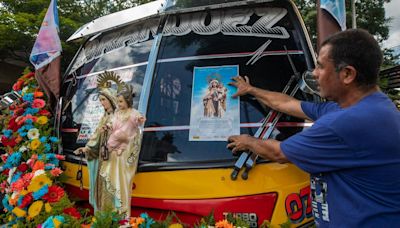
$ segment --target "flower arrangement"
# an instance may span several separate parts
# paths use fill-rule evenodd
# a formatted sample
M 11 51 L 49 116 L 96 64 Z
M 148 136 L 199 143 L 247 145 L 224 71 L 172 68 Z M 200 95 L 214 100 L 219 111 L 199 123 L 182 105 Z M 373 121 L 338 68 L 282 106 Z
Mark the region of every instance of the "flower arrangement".
M 51 127 L 51 114 L 48 110 L 45 96 L 38 86 L 33 73 L 26 73 L 13 86 L 13 90 L 21 96 L 20 102 L 9 107 L 5 119 L 0 120 L 1 134 L 1 139 L 3 154 L 0 154 L 0 192 L 5 195 L 1 202 L 4 207 L 4 213 L 0 213 L 0 224 L 7 224 L 7 227 L 33 227 L 42 228 L 73 227 L 92 228 L 115 227 L 150 228 L 183 228 L 192 226 L 181 222 L 177 216 L 172 211 L 163 221 L 157 221 L 150 217 L 147 213 L 143 213 L 139 216 L 126 219 L 113 210 L 99 211 L 93 216 L 88 215 L 88 210 L 77 209 L 64 190 L 60 181 L 64 173 L 59 166 L 59 161 L 64 160 L 64 156 L 54 153 L 59 140 L 51 134 L 55 131 Z M 230 228 L 249 227 L 248 223 L 230 214 L 224 219 L 216 222 L 212 211 L 208 216 L 201 219 L 194 227 L 199 228 Z M 270 227 L 269 222 L 264 222 L 261 227 Z
M 6 111 L 6 116 L 3 120 L 1 141 L 4 147 L 2 148 L 4 153 L 0 155 L 0 191 L 5 194 L 2 203 L 4 207 L 3 220 L 8 226 L 25 227 L 57 227 L 61 224 L 66 223 L 78 222 L 78 227 L 83 220 L 81 214 L 67 196 L 58 179 L 63 173 L 59 166 L 59 161 L 63 160 L 64 156 L 54 153 L 59 139 L 52 136 L 53 130 L 50 125 L 51 114 L 48 110 L 45 96 L 38 86 L 33 73 L 27 73 L 18 79 L 13 88 L 21 97 L 18 103 L 10 106 Z

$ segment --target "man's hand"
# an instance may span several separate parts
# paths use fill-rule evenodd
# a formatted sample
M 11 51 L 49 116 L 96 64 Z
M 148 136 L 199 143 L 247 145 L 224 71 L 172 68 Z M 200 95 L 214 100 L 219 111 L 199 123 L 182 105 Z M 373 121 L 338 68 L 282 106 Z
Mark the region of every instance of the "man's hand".
M 238 135 L 230 136 L 228 139 L 229 144 L 228 142 L 227 148 L 232 150 L 232 153 L 236 154 L 237 152 L 249 150 L 250 148 L 250 144 L 255 138 L 249 135 L 245 134 L 241 135 Z
M 231 79 L 234 81 L 227 83 L 236 87 L 237 87 L 237 92 L 231 96 L 234 98 L 240 96 L 246 95 L 251 89 L 252 87 L 249 82 L 249 78 L 247 76 L 241 77 L 243 76 L 237 76 Z

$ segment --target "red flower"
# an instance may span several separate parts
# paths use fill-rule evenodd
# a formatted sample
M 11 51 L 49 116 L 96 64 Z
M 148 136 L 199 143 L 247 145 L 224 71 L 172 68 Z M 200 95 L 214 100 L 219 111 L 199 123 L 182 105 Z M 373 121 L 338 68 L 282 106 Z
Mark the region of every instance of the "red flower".
M 21 204 L 19 206 L 20 208 L 24 208 L 29 205 L 30 205 L 33 200 L 33 198 L 32 193 L 28 193 L 27 196 L 26 194 L 22 200 Z
M 24 82 L 23 80 L 18 80 L 13 86 L 13 90 L 16 91 L 17 91 L 21 90 Z
M 22 125 L 18 125 L 15 120 L 16 120 L 16 116 L 15 116 L 11 118 L 8 124 L 8 129 L 13 130 L 11 131 L 16 132 L 21 126 Z
M 43 95 L 43 92 L 37 90 L 37 91 L 34 92 L 34 98 L 38 98 L 43 97 L 44 93 Z
M 71 216 L 76 218 L 79 219 L 81 218 L 81 216 L 77 209 L 73 207 L 69 207 L 71 208 L 67 208 L 63 210 L 63 214 L 64 213 Z
M 39 99 L 34 99 L 32 105 L 33 108 L 43 108 L 45 105 L 45 101 L 42 99 L 37 98 Z
M 49 116 L 50 114 L 50 112 L 48 110 L 42 109 L 37 113 L 40 115 Z
M 9 171 L 9 169 L 5 169 L 2 173 L 4 175 L 8 176 L 9 174 L 10 169 Z
M 35 76 L 35 73 L 34 72 L 31 72 L 27 73 L 28 74 L 22 76 L 23 79 L 28 79 Z
M 6 147 L 8 146 L 13 147 L 16 145 L 16 142 L 14 137 L 10 139 L 9 139 L 4 136 L 2 136 L 1 140 L 2 144 Z
M 120 220 L 119 223 L 118 221 L 119 225 L 124 225 L 128 223 L 128 220 L 126 219 L 122 219 L 124 220 Z
M 43 199 L 49 201 L 47 202 L 53 203 L 57 202 L 64 196 L 64 192 L 63 188 L 60 187 L 56 185 L 53 185 L 48 188 L 48 193 L 46 194 L 42 197 Z
M 24 173 L 29 167 L 28 166 L 26 163 L 23 163 L 19 165 L 17 169 L 20 171 Z

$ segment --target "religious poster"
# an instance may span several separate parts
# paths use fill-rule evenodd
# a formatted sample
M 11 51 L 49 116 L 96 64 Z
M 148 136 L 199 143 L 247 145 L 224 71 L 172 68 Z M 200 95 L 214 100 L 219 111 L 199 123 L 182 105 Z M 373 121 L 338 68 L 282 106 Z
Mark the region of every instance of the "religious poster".
M 194 67 L 192 96 L 191 103 L 190 128 L 189 133 L 189 141 L 226 141 L 229 136 L 240 134 L 240 121 L 239 98 L 232 98 L 232 95 L 237 91 L 236 87 L 228 85 L 232 77 L 239 75 L 239 70 L 237 65 L 232 66 Z
M 96 93 L 92 93 L 94 94 L 90 94 L 84 106 L 85 108 L 83 111 L 83 115 L 79 132 L 76 142 L 79 143 L 86 143 L 95 131 L 100 120 L 104 113 L 104 109 L 98 99 L 98 94 Z

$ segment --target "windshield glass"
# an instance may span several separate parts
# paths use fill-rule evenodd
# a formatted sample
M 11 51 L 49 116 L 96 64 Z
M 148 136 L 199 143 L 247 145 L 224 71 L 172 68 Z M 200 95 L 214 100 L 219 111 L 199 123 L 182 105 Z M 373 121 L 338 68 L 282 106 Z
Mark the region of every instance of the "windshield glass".
M 196 94 L 193 88 L 199 85 L 194 84 L 195 68 L 208 67 L 237 66 L 240 75 L 248 75 L 253 86 L 275 91 L 282 91 L 293 73 L 287 57 L 286 47 L 298 70 L 302 73 L 306 68 L 306 60 L 295 29 L 286 10 L 282 8 L 257 8 L 257 10 L 240 8 L 240 10 L 232 9 L 170 16 L 164 29 L 148 105 L 146 128 L 142 145 L 141 161 L 161 164 L 172 163 L 189 163 L 195 167 L 205 162 L 229 162 L 235 159 L 226 147 L 227 143 L 218 139 L 198 140 L 192 140 L 190 131 L 194 127 L 191 119 L 195 115 L 193 111 L 195 96 L 205 96 Z M 238 128 L 241 134 L 254 135 L 269 110 L 261 105 L 253 96 L 242 96 L 238 105 L 240 120 Z M 272 134 L 281 140 L 302 129 L 295 127 L 280 127 Z M 298 122 L 298 119 L 283 115 L 281 122 Z M 265 25 L 268 21 L 269 28 L 264 30 L 254 30 L 260 23 Z M 235 22 L 244 24 L 241 29 L 230 27 Z M 231 91 L 225 80 L 224 87 Z M 303 99 L 300 92 L 295 95 Z M 210 124 L 219 124 L 217 120 Z M 227 100 L 234 102 L 229 96 Z

